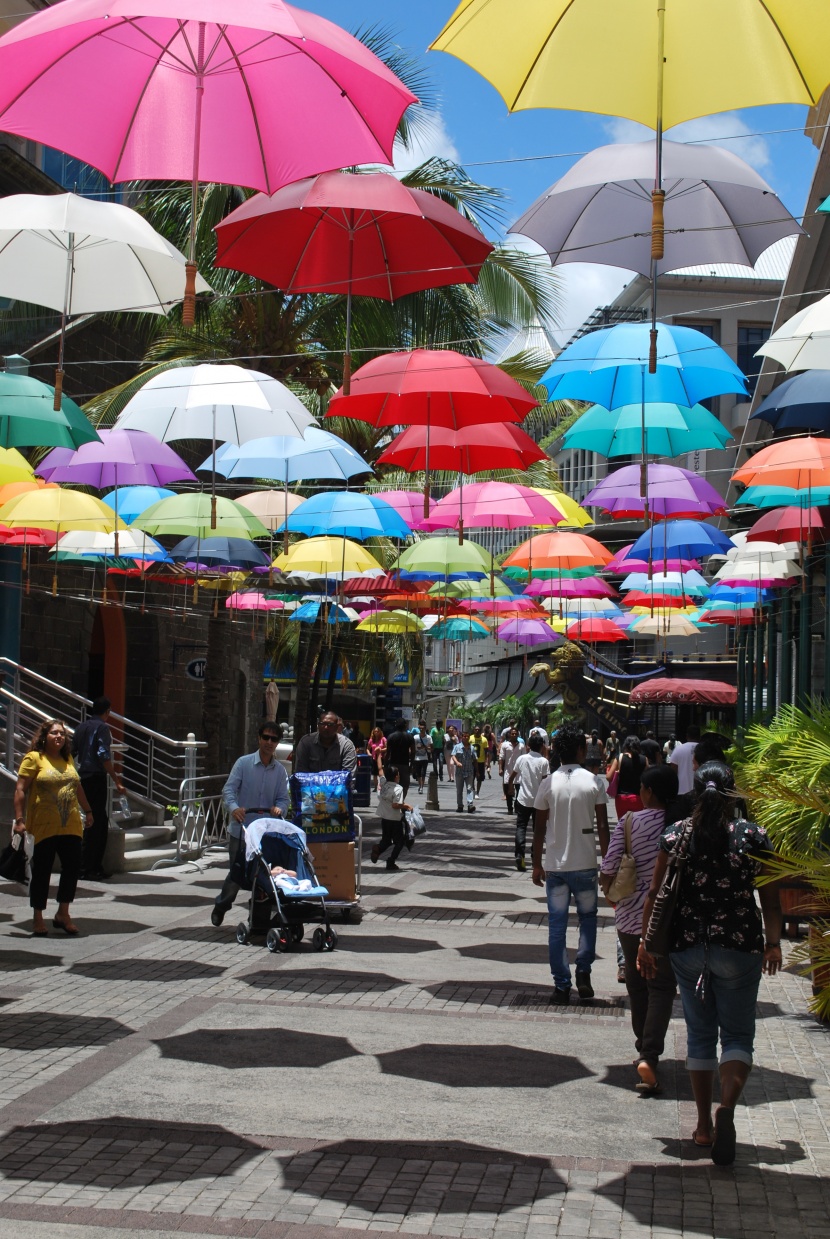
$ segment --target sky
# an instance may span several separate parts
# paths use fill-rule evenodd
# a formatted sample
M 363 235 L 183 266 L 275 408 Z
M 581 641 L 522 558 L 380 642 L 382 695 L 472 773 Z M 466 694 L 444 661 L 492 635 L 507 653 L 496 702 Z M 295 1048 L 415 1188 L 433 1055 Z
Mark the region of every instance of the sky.
M 351 31 L 377 25 L 391 31 L 402 48 L 423 58 L 439 100 L 431 136 L 419 156 L 441 155 L 459 161 L 476 180 L 502 188 L 507 196 L 505 211 L 508 222 L 514 220 L 585 152 L 611 142 L 644 140 L 652 132 L 625 119 L 557 110 L 534 110 L 510 114 L 496 90 L 473 70 L 450 55 L 425 51 L 455 9 L 454 0 L 299 0 L 298 6 L 317 12 Z M 772 186 L 789 210 L 800 219 L 817 159 L 817 150 L 803 132 L 806 115 L 805 107 L 789 105 L 748 109 L 694 120 L 667 132 L 669 139 L 684 141 L 715 138 L 751 164 Z M 596 306 L 610 303 L 629 278 L 618 269 L 588 264 L 568 264 L 558 269 L 564 280 L 564 304 L 556 335 L 563 343 Z M 399 166 L 410 166 L 413 160 L 404 158 Z

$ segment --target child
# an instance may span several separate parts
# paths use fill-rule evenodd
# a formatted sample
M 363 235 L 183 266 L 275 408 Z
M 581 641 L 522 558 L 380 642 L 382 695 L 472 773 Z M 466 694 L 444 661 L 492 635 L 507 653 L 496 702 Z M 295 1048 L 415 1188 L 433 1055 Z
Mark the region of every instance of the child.
M 379 797 L 378 810 L 382 826 L 382 837 L 380 843 L 373 846 L 371 853 L 371 860 L 374 865 L 390 845 L 393 849 L 386 863 L 386 871 L 398 871 L 399 867 L 395 863 L 406 841 L 405 823 L 402 816 L 404 811 L 411 810 L 412 806 L 404 802 L 403 786 L 399 782 L 399 769 L 393 765 L 386 765 L 385 770 L 385 777 L 379 780 Z

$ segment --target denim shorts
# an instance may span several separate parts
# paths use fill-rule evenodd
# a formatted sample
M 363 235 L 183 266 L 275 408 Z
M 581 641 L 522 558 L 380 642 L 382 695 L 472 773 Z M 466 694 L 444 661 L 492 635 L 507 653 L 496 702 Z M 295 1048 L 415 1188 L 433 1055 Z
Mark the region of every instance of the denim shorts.
M 721 1062 L 738 1061 L 752 1065 L 755 1028 L 755 1010 L 763 962 L 762 954 L 739 951 L 717 945 L 699 944 L 669 956 L 680 990 L 687 1029 L 688 1053 L 686 1065 L 689 1070 L 715 1070 L 718 1065 L 717 1049 L 719 1036 L 721 1045 Z M 705 967 L 706 971 L 702 987 L 698 986 Z

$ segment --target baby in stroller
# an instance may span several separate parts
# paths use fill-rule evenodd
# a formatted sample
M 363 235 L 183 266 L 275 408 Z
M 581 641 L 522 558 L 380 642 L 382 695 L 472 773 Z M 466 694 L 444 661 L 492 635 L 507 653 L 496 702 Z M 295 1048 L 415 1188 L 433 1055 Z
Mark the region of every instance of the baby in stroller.
M 269 817 L 258 819 L 244 828 L 245 852 L 239 859 L 239 885 L 251 891 L 248 921 L 239 924 L 236 934 L 239 944 L 247 943 L 253 933 L 265 933 L 266 945 L 271 952 L 284 952 L 303 939 L 305 924 L 317 924 L 311 939 L 314 950 L 333 950 L 337 942 L 337 934 L 330 924 L 326 901 L 328 890 L 318 882 L 304 831 L 290 822 Z

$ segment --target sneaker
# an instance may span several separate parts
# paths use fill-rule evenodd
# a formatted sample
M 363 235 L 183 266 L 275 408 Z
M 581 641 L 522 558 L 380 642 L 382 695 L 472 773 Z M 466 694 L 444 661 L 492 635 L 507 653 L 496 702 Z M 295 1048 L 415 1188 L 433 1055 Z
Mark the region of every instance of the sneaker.
M 210 919 L 213 926 L 218 927 L 222 925 L 225 914 L 225 910 L 215 905 L 213 909 L 212 908 Z
M 372 864 L 377 864 L 379 857 L 379 846 L 375 844 L 372 848 L 370 859 Z
M 521 872 L 526 871 L 526 862 L 524 856 L 517 856 L 515 859 L 516 869 Z
M 565 1005 L 569 1004 L 571 988 L 570 986 L 562 988 L 555 986 L 553 991 L 552 1002 L 557 1005 Z
M 387 871 L 396 872 L 400 872 L 399 866 L 392 862 L 387 862 L 385 867 Z
M 456 809 L 456 812 L 463 812 L 464 810 L 462 806 L 458 806 Z
M 594 990 L 591 983 L 591 973 L 577 970 L 576 975 L 576 984 L 579 996 L 582 999 L 588 1000 L 594 998 Z
M 472 805 L 467 808 L 468 813 L 475 813 L 476 809 L 474 805 Z
M 618 967 L 617 974 L 617 982 L 621 984 L 625 984 L 626 978 L 625 967 L 622 965 Z

